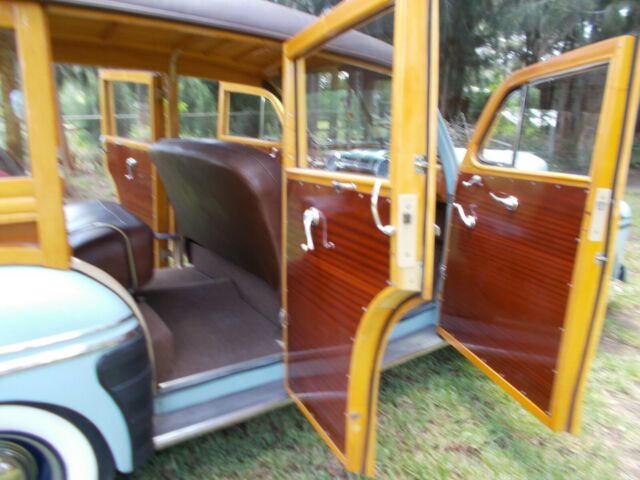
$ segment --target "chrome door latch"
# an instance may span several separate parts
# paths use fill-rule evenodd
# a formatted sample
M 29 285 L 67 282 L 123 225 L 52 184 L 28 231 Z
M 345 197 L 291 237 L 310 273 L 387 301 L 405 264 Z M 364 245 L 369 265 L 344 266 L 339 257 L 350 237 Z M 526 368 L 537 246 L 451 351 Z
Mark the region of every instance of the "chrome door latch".
M 306 240 L 306 243 L 299 245 L 304 252 L 314 251 L 315 247 L 312 234 L 312 227 L 318 226 L 322 221 L 323 227 L 322 237 L 323 241 L 323 247 L 327 249 L 331 249 L 335 247 L 335 243 L 328 241 L 328 229 L 326 217 L 315 207 L 310 207 L 304 211 L 303 218 L 303 223 Z
M 130 181 L 134 180 L 135 179 L 135 175 L 134 170 L 136 168 L 137 164 L 137 160 L 131 157 L 130 157 L 125 160 L 126 171 L 125 178 Z
M 462 181 L 462 186 L 466 188 L 473 187 L 471 186 L 477 185 L 481 187 L 483 186 L 482 176 L 475 174 L 469 179 L 470 180 Z
M 382 184 L 382 180 L 378 179 L 375 183 L 372 190 L 371 199 L 371 212 L 377 229 L 386 235 L 390 236 L 394 234 L 396 230 L 393 225 L 384 225 L 382 224 L 378 209 L 378 202 L 380 191 Z
M 474 229 L 477 223 L 477 217 L 473 213 L 468 215 L 464 211 L 464 209 L 461 204 L 455 202 L 451 204 L 456 211 L 457 211 L 460 218 L 465 226 L 469 229 Z
M 516 211 L 519 206 L 519 202 L 516 196 L 510 195 L 506 197 L 501 197 L 497 195 L 492 192 L 488 192 L 492 199 L 506 207 L 507 210 L 512 211 Z
M 601 253 L 596 254 L 595 259 L 596 263 L 603 265 L 607 263 L 608 262 L 608 258 L 604 253 L 600 252 Z
M 429 163 L 425 155 L 420 155 L 418 154 L 414 156 L 414 166 L 416 170 L 417 173 L 423 173 L 427 172 L 429 167 Z

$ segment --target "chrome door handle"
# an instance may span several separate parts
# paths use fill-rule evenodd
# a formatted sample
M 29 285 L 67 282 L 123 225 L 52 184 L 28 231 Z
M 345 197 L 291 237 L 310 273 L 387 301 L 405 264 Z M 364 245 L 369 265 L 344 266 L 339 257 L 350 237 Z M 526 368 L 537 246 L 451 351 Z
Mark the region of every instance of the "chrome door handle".
M 332 182 L 332 186 L 334 187 L 337 192 L 343 191 L 356 191 L 357 187 L 355 183 L 351 182 L 341 182 L 334 180 Z
M 381 221 L 378 209 L 378 202 L 380 191 L 382 184 L 382 180 L 380 179 L 375 182 L 372 190 L 371 199 L 371 212 L 377 229 L 389 237 L 395 233 L 395 227 L 391 225 L 383 225 Z
M 125 178 L 130 181 L 134 180 L 135 179 L 135 175 L 134 170 L 137 165 L 137 160 L 131 157 L 130 157 L 125 160 L 126 171 Z
M 312 234 L 312 227 L 318 226 L 322 220 L 323 224 L 323 246 L 328 249 L 335 248 L 335 243 L 328 241 L 328 229 L 326 217 L 316 207 L 310 207 L 303 212 L 303 223 L 306 240 L 306 243 L 299 245 L 304 252 L 314 251 L 315 247 Z
M 477 217 L 473 214 L 467 215 L 464 211 L 464 209 L 461 204 L 455 202 L 451 204 L 457 212 L 464 225 L 469 229 L 474 229 L 477 223 Z
M 482 176 L 475 174 L 467 181 L 462 181 L 462 185 L 466 188 L 468 188 L 475 185 L 482 186 L 483 186 Z
M 519 203 L 518 199 L 514 196 L 510 195 L 506 197 L 501 197 L 497 195 L 492 192 L 488 192 L 492 199 L 506 207 L 507 210 L 511 211 L 515 211 L 518 209 Z

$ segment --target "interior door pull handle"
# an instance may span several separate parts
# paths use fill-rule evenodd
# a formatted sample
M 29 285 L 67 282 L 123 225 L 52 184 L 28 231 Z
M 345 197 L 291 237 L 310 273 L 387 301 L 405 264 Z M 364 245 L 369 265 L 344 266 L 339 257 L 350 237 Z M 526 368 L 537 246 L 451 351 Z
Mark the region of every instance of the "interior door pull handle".
M 382 182 L 381 178 L 375 182 L 372 190 L 371 201 L 371 212 L 377 229 L 389 237 L 395 233 L 395 227 L 391 225 L 383 225 L 381 221 L 378 209 L 378 201 Z
M 519 203 L 518 199 L 514 196 L 510 195 L 506 197 L 501 197 L 497 195 L 490 191 L 489 193 L 492 199 L 506 207 L 507 210 L 511 211 L 515 211 L 518 209 Z
M 468 181 L 462 181 L 462 185 L 466 188 L 468 188 L 475 185 L 482 187 L 483 185 L 482 177 L 481 176 L 476 174 L 471 177 Z
M 125 178 L 130 181 L 134 180 L 135 179 L 135 175 L 134 171 L 136 166 L 137 166 L 137 160 L 131 157 L 130 157 L 125 160 L 126 171 Z
M 312 227 L 318 226 L 322 221 L 323 227 L 323 246 L 328 249 L 335 248 L 335 243 L 328 241 L 328 229 L 326 217 L 316 207 L 310 207 L 303 212 L 303 223 L 306 240 L 306 243 L 299 245 L 304 252 L 314 251 L 315 247 L 312 234 Z
M 461 204 L 455 202 L 451 204 L 456 211 L 457 211 L 460 218 L 465 226 L 469 229 L 474 229 L 477 223 L 477 217 L 473 214 L 467 215 L 464 211 L 464 209 Z

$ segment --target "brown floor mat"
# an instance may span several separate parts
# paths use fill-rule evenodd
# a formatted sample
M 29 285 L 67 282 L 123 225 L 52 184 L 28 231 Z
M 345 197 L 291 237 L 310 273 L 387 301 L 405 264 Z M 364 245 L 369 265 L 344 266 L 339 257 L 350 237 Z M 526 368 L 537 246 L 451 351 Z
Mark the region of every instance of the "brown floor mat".
M 201 277 L 198 282 L 189 282 L 180 286 L 159 288 L 157 284 L 141 294 L 145 300 L 162 319 L 173 333 L 175 354 L 175 362 L 167 380 L 173 379 L 278 353 L 282 351 L 277 342 L 281 337 L 279 328 L 247 304 L 241 297 L 235 285 L 228 279 L 209 279 Z

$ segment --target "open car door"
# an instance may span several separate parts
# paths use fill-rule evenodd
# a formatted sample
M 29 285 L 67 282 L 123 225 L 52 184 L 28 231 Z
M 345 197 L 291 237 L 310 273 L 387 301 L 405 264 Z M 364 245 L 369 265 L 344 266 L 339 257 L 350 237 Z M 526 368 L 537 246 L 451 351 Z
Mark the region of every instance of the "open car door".
M 465 356 L 552 430 L 576 432 L 579 428 L 584 385 L 602 328 L 618 223 L 618 206 L 625 187 L 638 103 L 637 38 L 626 36 L 598 43 L 521 70 L 504 83 L 492 97 L 482 115 L 460 171 L 451 221 L 443 304 L 439 332 Z
M 168 233 L 169 213 L 168 201 L 163 186 L 149 155 L 150 145 L 164 136 L 164 118 L 161 91 L 161 75 L 149 72 L 118 70 L 99 70 L 100 83 L 101 137 L 106 160 L 106 165 L 114 183 L 120 203 L 146 223 L 156 232 Z M 162 245 L 156 242 L 155 255 L 157 266 L 160 262 L 160 253 Z
M 285 44 L 283 87 L 285 100 L 283 230 L 283 322 L 285 326 L 286 387 L 298 407 L 349 471 L 374 474 L 376 409 L 379 373 L 388 336 L 394 325 L 408 309 L 432 298 L 436 161 L 437 29 L 429 29 L 430 21 L 437 26 L 437 2 L 418 0 L 354 0 L 340 4 L 320 20 Z M 350 45 L 359 45 L 360 58 L 336 55 L 324 48 L 328 41 L 348 53 Z M 353 31 L 340 34 L 373 19 L 378 38 Z

